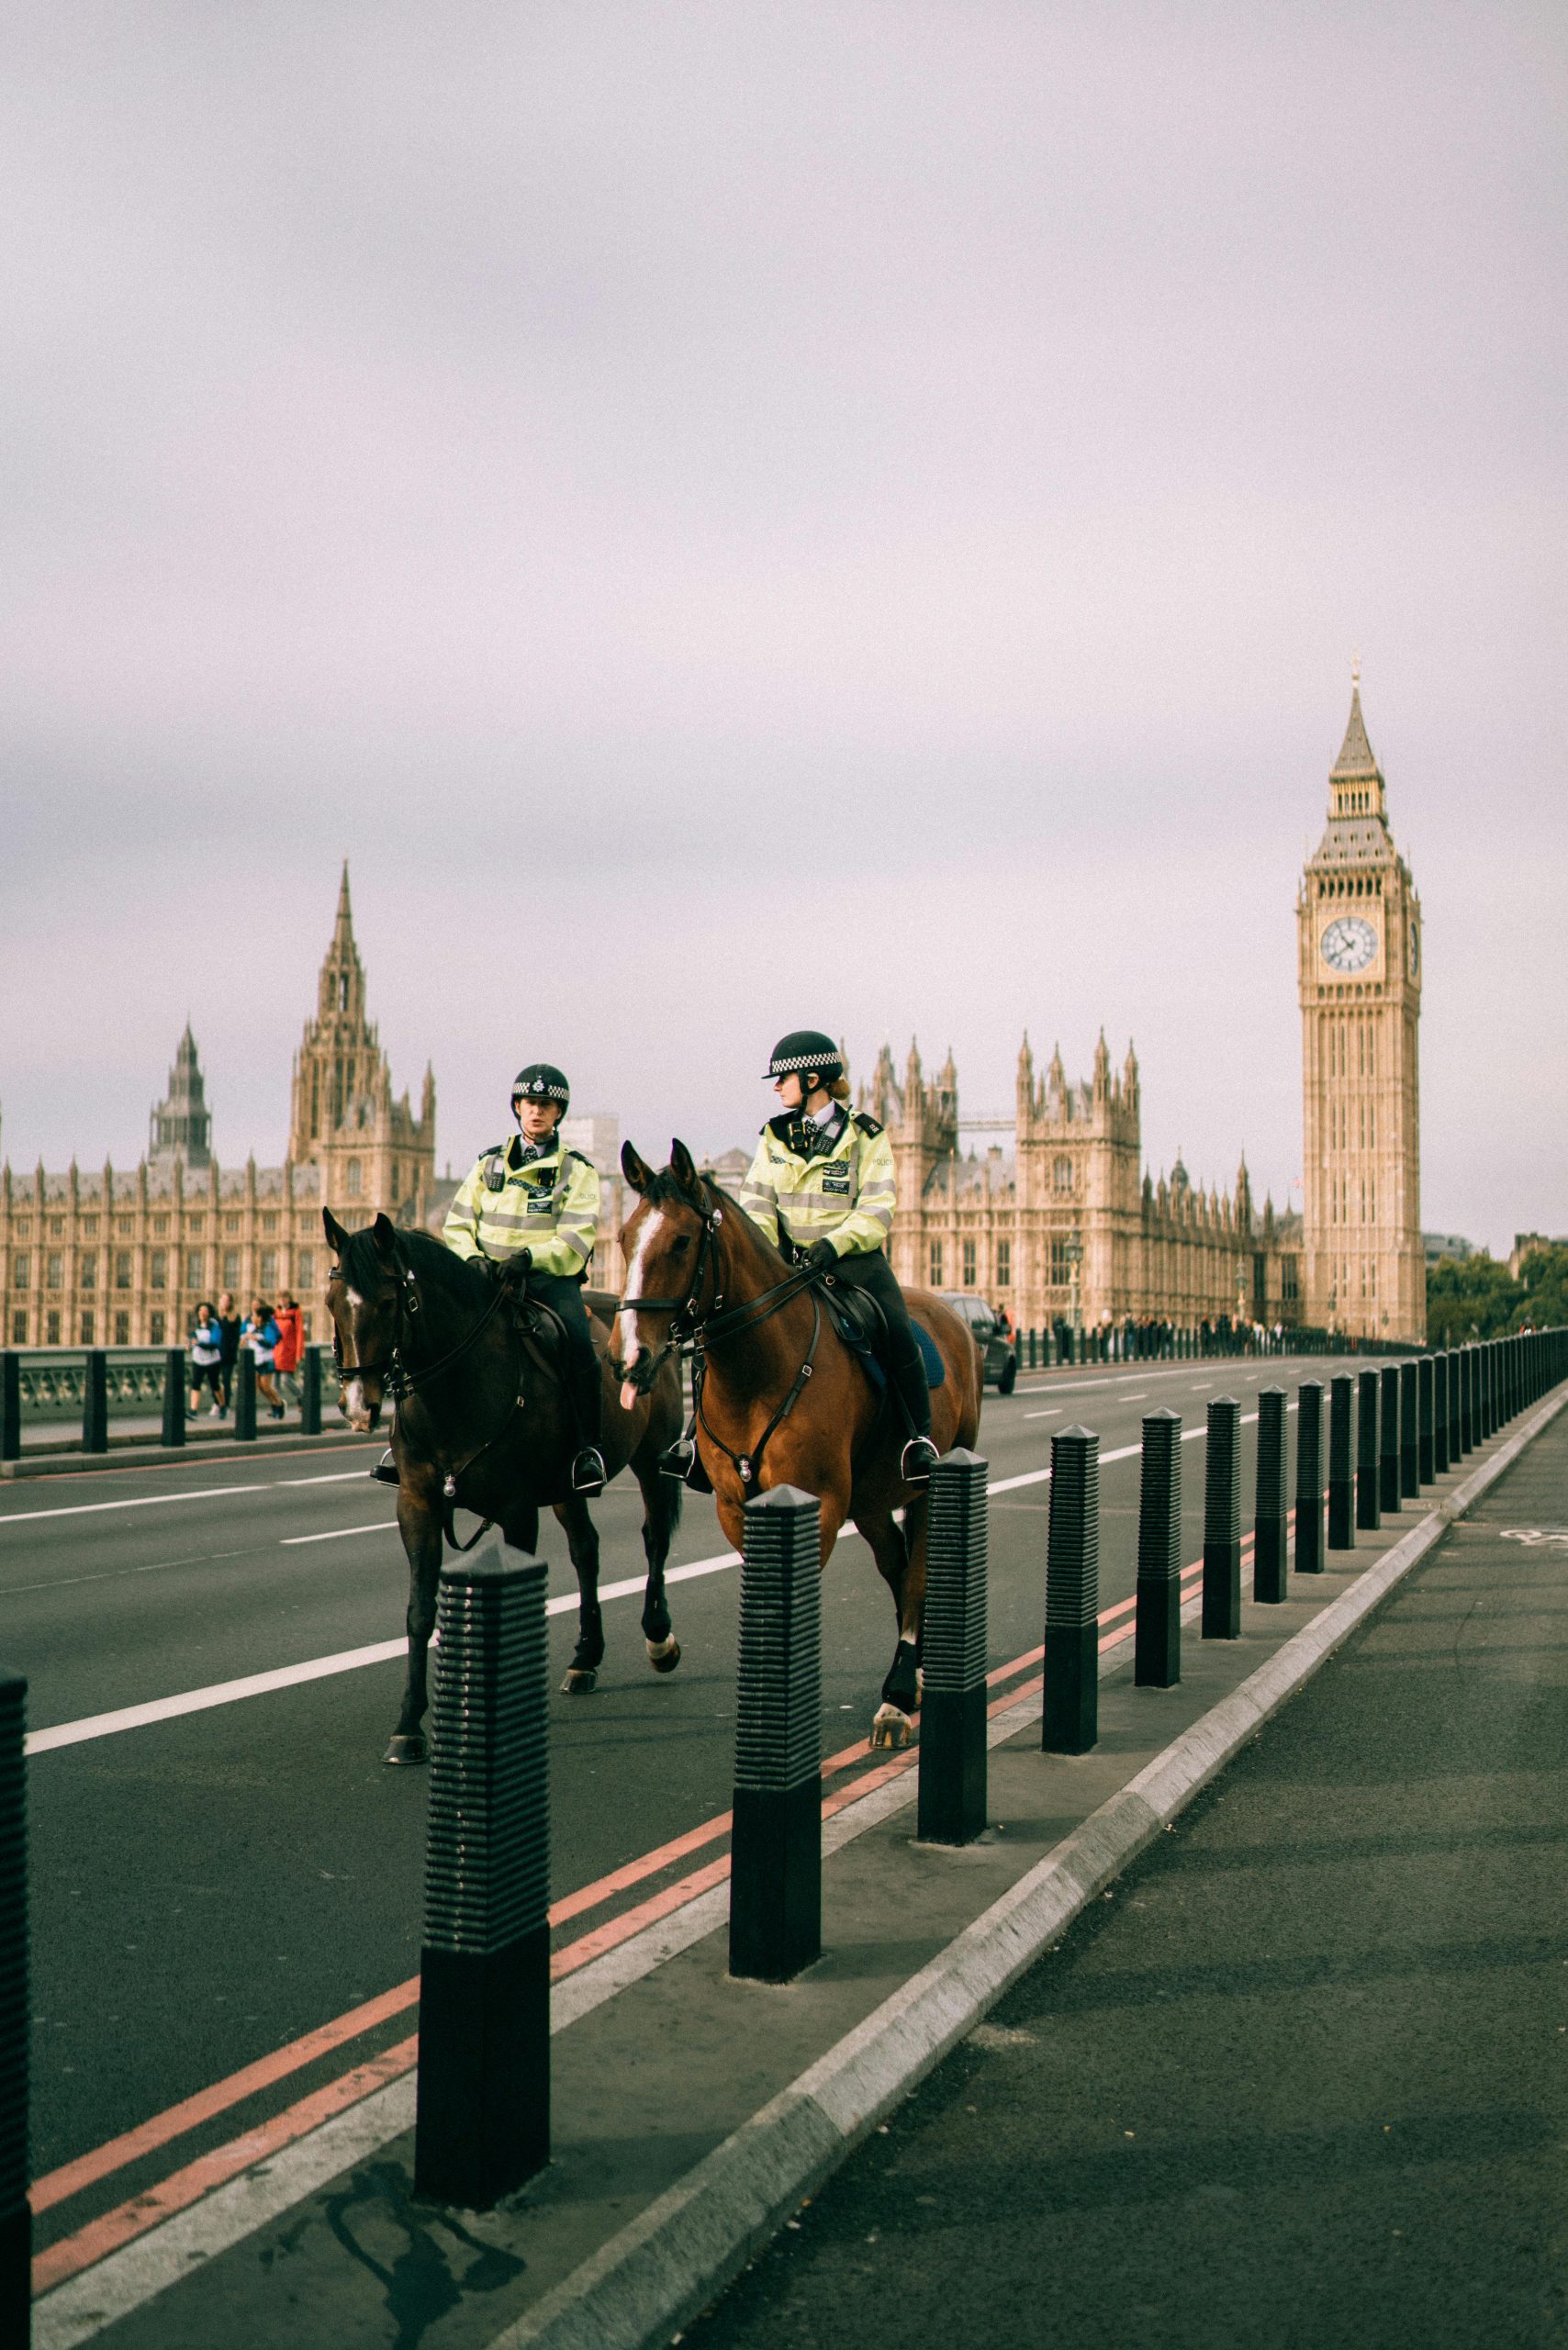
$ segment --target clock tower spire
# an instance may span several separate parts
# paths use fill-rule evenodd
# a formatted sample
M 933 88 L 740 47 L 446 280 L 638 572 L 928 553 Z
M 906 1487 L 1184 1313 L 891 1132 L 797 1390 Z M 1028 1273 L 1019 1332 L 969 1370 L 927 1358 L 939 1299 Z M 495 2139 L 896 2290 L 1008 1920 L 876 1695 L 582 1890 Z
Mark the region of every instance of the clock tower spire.
M 1352 1335 L 1418 1342 L 1425 1337 L 1425 1265 L 1420 1226 L 1417 1035 L 1423 973 L 1419 901 L 1389 828 L 1384 778 L 1371 747 L 1361 711 L 1358 661 L 1345 739 L 1330 774 L 1327 829 L 1305 869 L 1298 899 L 1299 991 L 1303 1016 L 1305 1249 L 1305 1317 L 1310 1325 Z

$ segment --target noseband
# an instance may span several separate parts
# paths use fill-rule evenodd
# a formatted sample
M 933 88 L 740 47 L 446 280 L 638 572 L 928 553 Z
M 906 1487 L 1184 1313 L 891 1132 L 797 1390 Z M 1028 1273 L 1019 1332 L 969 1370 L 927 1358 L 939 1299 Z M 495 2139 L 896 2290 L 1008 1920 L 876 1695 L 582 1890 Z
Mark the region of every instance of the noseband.
M 386 1395 L 395 1403 L 447 1369 L 469 1349 L 502 1303 L 506 1290 L 498 1281 L 483 1313 L 454 1348 L 431 1362 L 412 1364 L 403 1359 L 410 1330 L 415 1327 L 422 1304 L 416 1272 L 398 1250 L 392 1262 L 398 1283 L 395 1304 L 395 1335 L 385 1361 L 348 1363 L 343 1357 L 342 1335 L 335 1314 L 332 1317 L 332 1351 L 340 1383 L 352 1377 L 381 1379 Z M 342 1265 L 334 1267 L 332 1278 L 342 1278 Z

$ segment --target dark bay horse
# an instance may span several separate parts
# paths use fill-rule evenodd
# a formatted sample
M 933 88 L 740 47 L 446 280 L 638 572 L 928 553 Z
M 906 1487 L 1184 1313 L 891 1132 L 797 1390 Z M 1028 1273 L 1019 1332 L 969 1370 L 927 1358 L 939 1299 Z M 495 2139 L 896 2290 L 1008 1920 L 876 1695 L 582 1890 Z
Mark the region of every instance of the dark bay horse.
M 386 1396 L 397 1400 L 390 1442 L 398 1471 L 398 1523 L 410 1569 L 408 1678 L 398 1724 L 385 1759 L 391 1764 L 426 1760 L 427 1650 L 435 1621 L 438 1575 L 455 1505 L 498 1525 L 507 1542 L 532 1552 L 537 1545 L 541 1505 L 551 1506 L 565 1530 L 579 1589 L 578 1641 L 563 1689 L 575 1695 L 592 1690 L 605 1650 L 598 1587 L 599 1541 L 586 1500 L 569 1490 L 567 1468 L 577 1442 L 575 1421 L 548 1353 L 548 1340 L 519 1335 L 512 1285 L 469 1264 L 425 1232 L 397 1227 L 384 1215 L 351 1235 L 324 1209 L 324 1229 L 336 1256 L 326 1292 L 340 1378 L 340 1408 L 355 1430 L 375 1429 Z M 680 1516 L 681 1486 L 657 1472 L 657 1457 L 681 1428 L 679 1366 L 672 1361 L 624 1407 L 608 1382 L 601 1448 L 610 1477 L 630 1465 L 644 1496 L 643 1539 L 648 1571 L 642 1621 L 649 1661 L 657 1673 L 672 1672 L 680 1660 L 665 1594 L 665 1567 Z M 614 1301 L 589 1293 L 590 1326 L 603 1365 Z
M 744 1211 L 699 1173 L 684 1144 L 675 1141 L 668 1166 L 655 1175 L 628 1143 L 622 1153 L 622 1171 L 641 1200 L 621 1234 L 628 1271 L 615 1332 L 624 1402 L 649 1392 L 663 1376 L 678 1337 L 690 1333 L 697 1347 L 700 1401 L 695 1437 L 727 1538 L 741 1549 L 745 1502 L 773 1485 L 792 1483 L 819 1497 L 823 1564 L 846 1518 L 862 1533 L 893 1596 L 898 1617 L 898 1643 L 871 1730 L 872 1745 L 908 1743 L 918 1688 L 918 1658 L 925 1577 L 926 1493 L 903 1482 L 898 1466 L 907 1431 L 894 1404 L 879 1395 L 860 1362 L 837 1335 L 816 1293 L 817 1277 L 791 1269 Z M 941 1451 L 975 1443 L 981 1401 L 975 1343 L 965 1325 L 930 1292 L 911 1290 L 909 1306 L 941 1352 L 946 1380 L 931 1393 L 934 1439 Z

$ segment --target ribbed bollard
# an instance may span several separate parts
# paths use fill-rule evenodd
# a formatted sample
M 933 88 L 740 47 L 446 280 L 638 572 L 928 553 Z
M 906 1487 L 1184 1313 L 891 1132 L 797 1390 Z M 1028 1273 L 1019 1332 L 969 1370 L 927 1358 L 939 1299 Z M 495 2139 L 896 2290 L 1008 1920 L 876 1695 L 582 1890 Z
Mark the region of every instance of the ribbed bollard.
M 1495 1433 L 1499 1423 L 1498 1403 L 1496 1385 L 1497 1352 L 1495 1342 L 1486 1342 L 1481 1349 L 1482 1392 L 1484 1402 L 1484 1434 L 1488 1439 Z
M 20 1367 L 17 1353 L 8 1349 L 0 1352 L 0 1461 L 20 1458 Z
M 1433 1359 L 1428 1353 L 1418 1358 L 1417 1365 L 1417 1484 L 1431 1484 L 1436 1473 L 1435 1379 Z
M 1420 1488 L 1418 1443 L 1417 1365 L 1413 1360 L 1400 1365 L 1398 1374 L 1399 1400 L 1399 1454 L 1401 1499 L 1417 1497 Z
M 1327 1539 L 1328 1550 L 1350 1550 L 1355 1545 L 1356 1486 L 1354 1464 L 1353 1416 L 1355 1381 L 1350 1373 L 1335 1375 L 1330 1385 Z
M 1449 1359 L 1446 1352 L 1439 1352 L 1431 1358 L 1432 1394 L 1432 1449 L 1434 1476 L 1446 1475 L 1450 1464 L 1449 1406 Z
M 187 1409 L 186 1398 L 187 1372 L 186 1356 L 184 1348 L 170 1348 L 165 1353 L 161 1444 L 166 1448 L 183 1447 L 185 1441 Z
M 550 2138 L 546 1565 L 496 1540 L 441 1572 L 433 1695 L 414 2178 L 419 2192 L 448 2205 L 486 2210 L 548 2163 Z
M 1320 1573 L 1324 1567 L 1324 1530 L 1322 1429 L 1323 1388 L 1320 1382 L 1307 1380 L 1298 1387 L 1298 1417 L 1294 1513 L 1294 1552 L 1298 1572 Z
M 1164 1409 L 1143 1416 L 1140 1494 L 1136 1586 L 1135 1683 L 1139 1685 L 1165 1688 L 1176 1685 L 1181 1679 L 1181 1417 Z
M 1459 1349 L 1460 1388 L 1461 1406 L 1460 1415 L 1462 1450 L 1467 1455 L 1473 1450 L 1477 1440 L 1474 1370 L 1475 1366 L 1475 1348 L 1468 1345 Z
M 1358 1378 L 1356 1494 L 1356 1523 L 1359 1529 L 1376 1529 L 1381 1524 L 1380 1505 L 1379 1416 L 1380 1379 L 1376 1371 L 1362 1371 Z
M 255 1440 L 257 1432 L 257 1397 L 255 1357 L 248 1348 L 241 1348 L 235 1364 L 234 1387 L 234 1436 L 237 1440 Z
M 84 1355 L 84 1407 L 82 1450 L 88 1454 L 104 1454 L 108 1449 L 107 1427 L 106 1355 L 103 1348 L 89 1348 Z
M 321 1433 L 321 1360 L 319 1353 L 314 1346 L 306 1347 L 301 1358 L 301 1432 L 309 1436 Z
M 1381 1510 L 1384 1515 L 1399 1513 L 1401 1506 L 1400 1438 L 1400 1374 L 1397 1366 L 1386 1365 L 1380 1374 L 1381 1388 L 1379 1412 L 1380 1452 L 1379 1498 Z
M 1260 1390 L 1255 1494 L 1254 1571 L 1254 1600 L 1263 1604 L 1279 1604 L 1287 1597 L 1286 1521 L 1287 1462 L 1286 1394 L 1277 1386 Z
M 1466 1380 L 1463 1348 L 1454 1348 L 1449 1353 L 1450 1445 L 1450 1465 L 1456 1465 L 1470 1448 L 1466 1433 Z
M 29 2338 L 31 2220 L 28 2199 L 28 1945 L 25 1725 L 27 1681 L 19 1676 L 0 1673 L 0 2341 L 22 2350 Z
M 925 1583 L 921 1647 L 924 1678 L 920 1712 L 917 1836 L 923 1841 L 961 1846 L 980 1835 L 986 1827 L 987 1787 L 988 1519 L 988 1461 L 959 1447 L 943 1457 L 933 1469 L 929 1483 Z
M 788 1982 L 821 1953 L 821 1563 L 819 1504 L 814 1496 L 784 1484 L 745 1505 L 740 1607 L 729 1944 L 731 1975 L 775 1983 Z
M 1239 1404 L 1232 1398 L 1211 1399 L 1207 1414 L 1204 1534 L 1201 1623 L 1202 1638 L 1237 1639 L 1241 1633 L 1240 1530 L 1239 1519 L 1240 1473 Z
M 1098 1555 L 1099 1542 L 1098 1435 L 1077 1426 L 1053 1437 L 1047 1581 L 1042 1741 L 1044 1751 L 1072 1754 L 1089 1751 L 1098 1740 Z

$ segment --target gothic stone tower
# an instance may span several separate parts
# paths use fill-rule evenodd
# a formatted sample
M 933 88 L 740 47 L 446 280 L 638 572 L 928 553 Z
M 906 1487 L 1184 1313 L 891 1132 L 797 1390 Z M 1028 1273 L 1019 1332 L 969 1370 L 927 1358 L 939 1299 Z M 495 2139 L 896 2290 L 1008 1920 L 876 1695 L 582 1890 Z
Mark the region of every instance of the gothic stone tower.
M 1310 1326 L 1411 1343 L 1425 1337 L 1425 1267 L 1420 1225 L 1417 1035 L 1422 979 L 1419 901 L 1388 828 L 1384 780 L 1367 740 L 1357 676 L 1344 743 L 1331 773 L 1327 824 L 1305 867 L 1298 898 L 1299 987 L 1303 1023 L 1305 1319 Z
M 294 1068 L 289 1159 L 296 1165 L 311 1162 L 322 1169 L 322 1198 L 349 1226 L 363 1225 L 382 1209 L 405 1225 L 420 1223 L 434 1181 L 434 1081 L 427 1067 L 420 1115 L 414 1118 L 408 1093 L 393 1100 L 389 1065 L 365 1012 L 364 973 L 353 937 L 348 872 L 345 861 L 332 938 L 319 974 L 317 1015 L 307 1023 Z

